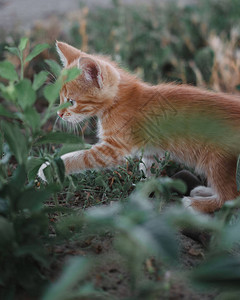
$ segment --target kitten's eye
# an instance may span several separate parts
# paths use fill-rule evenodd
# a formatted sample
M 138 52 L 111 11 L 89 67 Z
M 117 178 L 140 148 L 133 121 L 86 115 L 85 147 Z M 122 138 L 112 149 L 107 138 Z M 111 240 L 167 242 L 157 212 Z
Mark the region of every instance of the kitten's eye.
M 71 99 L 69 99 L 67 100 L 71 103 L 72 107 L 75 103 L 75 100 Z

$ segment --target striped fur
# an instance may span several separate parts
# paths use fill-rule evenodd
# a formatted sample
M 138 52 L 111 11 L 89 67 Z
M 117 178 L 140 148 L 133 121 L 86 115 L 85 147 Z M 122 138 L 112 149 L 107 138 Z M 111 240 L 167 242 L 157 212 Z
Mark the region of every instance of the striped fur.
M 238 196 L 235 178 L 237 157 L 240 149 L 240 101 L 238 97 L 221 93 L 215 93 L 186 85 L 166 84 L 152 86 L 141 81 L 134 76 L 123 70 L 106 57 L 86 54 L 64 43 L 58 42 L 57 47 L 66 69 L 77 65 L 83 70 L 82 74 L 76 79 L 64 85 L 61 91 L 60 100 L 62 104 L 65 98 L 76 101 L 75 105 L 58 112 L 62 119 L 69 122 L 80 121 L 89 116 L 97 116 L 99 120 L 99 143 L 93 146 L 90 150 L 86 150 L 69 153 L 62 156 L 68 174 L 80 172 L 85 169 L 110 167 L 122 163 L 124 157 L 139 152 L 144 148 L 147 173 L 151 165 L 151 156 L 156 155 L 161 156 L 165 151 L 169 151 L 173 158 L 191 166 L 195 166 L 197 172 L 205 174 L 213 191 L 213 195 L 206 197 L 199 195 L 183 199 L 185 205 L 203 212 L 211 212 L 221 207 L 225 201 L 233 199 Z M 199 131 L 199 127 L 204 126 Z

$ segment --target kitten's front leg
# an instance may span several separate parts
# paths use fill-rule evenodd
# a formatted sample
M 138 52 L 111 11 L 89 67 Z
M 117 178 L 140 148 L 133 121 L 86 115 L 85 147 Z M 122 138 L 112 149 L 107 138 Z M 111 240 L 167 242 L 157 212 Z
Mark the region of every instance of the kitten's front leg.
M 82 170 L 104 168 L 118 165 L 124 162 L 124 156 L 127 155 L 126 150 L 116 143 L 115 142 L 116 146 L 110 145 L 112 144 L 107 142 L 103 142 L 93 146 L 91 149 L 86 150 L 82 150 L 68 153 L 60 157 L 63 161 L 65 166 L 65 170 L 66 174 L 70 174 L 77 173 L 81 172 Z M 46 181 L 43 171 L 50 163 L 44 163 L 40 168 L 38 172 L 38 176 L 44 181 Z
M 91 149 L 86 150 L 82 150 L 74 152 L 68 153 L 62 156 L 61 157 L 64 163 L 65 167 L 66 174 L 78 173 L 83 170 L 90 169 L 104 168 L 118 165 L 124 162 L 124 155 L 126 155 L 122 149 L 113 146 L 109 143 L 103 143 L 105 142 L 94 145 Z
M 152 173 L 152 166 L 154 170 L 155 168 L 155 172 L 156 172 L 159 167 L 158 168 L 158 163 L 156 159 L 156 158 L 159 159 L 162 157 L 164 157 L 164 154 L 155 153 L 149 152 L 151 153 L 144 153 L 142 160 L 143 164 L 140 164 L 140 170 L 142 170 L 147 178 L 152 176 L 154 173 Z
M 42 181 L 47 182 L 46 178 L 44 174 L 44 169 L 48 167 L 50 165 L 49 162 L 44 162 L 46 163 L 43 163 L 38 171 L 37 175 L 40 179 L 41 178 Z

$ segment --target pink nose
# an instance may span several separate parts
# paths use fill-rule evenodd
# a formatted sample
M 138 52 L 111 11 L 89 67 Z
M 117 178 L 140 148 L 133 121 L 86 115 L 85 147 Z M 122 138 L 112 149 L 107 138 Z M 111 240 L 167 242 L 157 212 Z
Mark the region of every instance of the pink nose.
M 64 114 L 65 113 L 59 112 L 58 113 L 59 117 L 61 117 L 62 118 Z

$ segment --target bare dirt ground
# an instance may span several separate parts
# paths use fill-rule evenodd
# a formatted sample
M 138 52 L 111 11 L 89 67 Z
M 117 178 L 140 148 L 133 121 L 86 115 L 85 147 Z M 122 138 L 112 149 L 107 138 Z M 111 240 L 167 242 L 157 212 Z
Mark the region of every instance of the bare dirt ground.
M 28 29 L 33 26 L 36 21 L 47 18 L 52 15 L 59 15 L 71 12 L 79 8 L 81 2 L 82 3 L 88 5 L 89 7 L 98 6 L 108 6 L 112 5 L 112 0 L 87 0 L 83 1 L 75 0 L 0 0 L 0 30 L 3 31 L 8 32 L 12 30 L 17 27 L 19 31 Z M 140 0 L 122 0 L 121 3 L 131 4 L 135 3 L 138 5 L 145 3 L 146 4 L 150 2 L 158 2 L 163 3 L 169 1 L 175 1 L 173 0 L 152 0 L 148 1 Z M 179 5 L 192 4 L 197 2 L 197 0 L 176 0 Z

